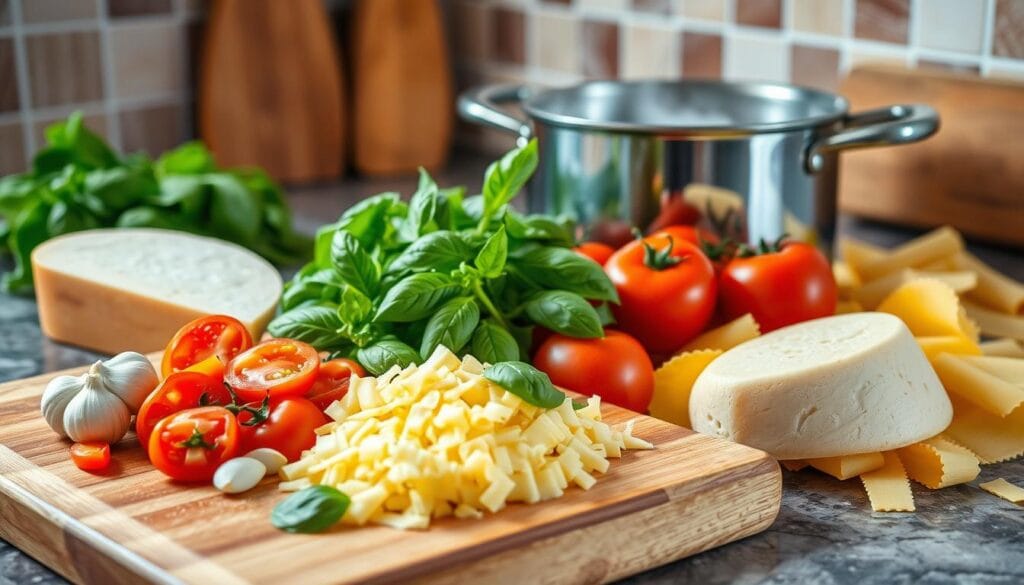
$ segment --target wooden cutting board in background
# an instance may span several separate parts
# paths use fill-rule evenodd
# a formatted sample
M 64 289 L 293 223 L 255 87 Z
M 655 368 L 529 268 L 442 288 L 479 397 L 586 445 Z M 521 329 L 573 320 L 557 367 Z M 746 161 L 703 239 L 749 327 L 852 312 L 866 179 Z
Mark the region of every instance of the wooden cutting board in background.
M 929 104 L 938 111 L 941 119 L 939 133 L 920 144 L 887 148 L 874 148 L 841 154 L 839 202 L 843 211 L 860 216 L 902 224 L 925 227 L 949 224 L 979 239 L 1024 246 L 1024 84 L 932 70 L 910 70 L 895 66 L 872 65 L 855 68 L 842 84 L 840 92 L 850 100 L 853 112 L 893 104 L 919 102 Z
M 341 64 L 333 32 L 321 0 L 214 0 L 201 56 L 198 106 L 200 134 L 214 152 L 219 164 L 233 166 L 257 165 L 264 168 L 276 179 L 289 182 L 303 182 L 341 177 L 344 163 L 344 101 Z
M 594 583 L 618 579 L 762 531 L 772 523 L 780 508 L 781 476 L 777 463 L 765 453 L 607 405 L 602 408 L 605 421 L 617 426 L 638 417 L 634 433 L 656 444 L 655 450 L 628 452 L 587 492 L 573 487 L 562 498 L 533 505 L 516 504 L 480 520 L 438 520 L 429 530 L 403 532 L 384 527 L 341 528 L 319 535 L 292 535 L 275 530 L 268 519 L 273 506 L 283 498 L 270 478 L 246 494 L 225 497 L 210 486 L 187 486 L 171 482 L 150 466 L 132 433 L 113 448 L 114 469 L 104 476 L 79 471 L 69 460 L 67 443 L 57 438 L 39 414 L 39 395 L 55 373 L 0 385 L 0 536 L 74 582 L 112 584 L 140 582 L 226 584 L 254 582 L 315 584 L 364 581 L 380 583 Z M 63 372 L 77 376 L 86 367 Z

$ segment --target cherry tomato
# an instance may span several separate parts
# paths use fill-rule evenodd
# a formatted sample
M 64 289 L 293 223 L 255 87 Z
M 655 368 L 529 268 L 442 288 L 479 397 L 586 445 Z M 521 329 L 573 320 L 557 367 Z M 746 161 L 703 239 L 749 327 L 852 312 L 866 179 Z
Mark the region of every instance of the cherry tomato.
M 194 320 L 180 329 L 166 346 L 161 366 L 162 375 L 166 377 L 176 372 L 188 369 L 201 372 L 218 378 L 223 375 L 224 365 L 238 354 L 252 347 L 252 338 L 245 326 L 235 318 L 224 315 L 211 315 Z
M 645 412 L 652 397 L 654 386 L 654 372 L 652 362 L 643 347 L 636 339 L 620 331 L 606 330 L 603 338 L 583 339 L 554 334 L 539 348 L 534 357 L 534 366 L 548 374 L 554 384 L 581 394 L 601 396 L 604 400 L 637 412 Z
M 653 232 L 670 226 L 689 225 L 696 224 L 701 218 L 701 213 L 696 207 L 686 201 L 680 191 L 673 194 L 665 193 L 661 199 L 661 207 L 658 214 L 650 224 L 648 231 Z
M 85 442 L 83 443 L 74 443 L 70 448 L 70 456 L 73 463 L 80 469 L 86 471 L 101 471 L 109 466 L 111 459 L 109 444 L 100 442 Z
M 688 241 L 681 241 L 667 234 L 656 234 L 628 244 L 616 252 L 605 265 L 605 270 L 617 290 L 621 300 L 620 304 L 611 306 L 618 328 L 634 336 L 652 353 L 668 353 L 676 351 L 701 332 L 711 318 L 715 308 L 716 282 L 713 265 L 697 246 Z
M 838 291 L 829 262 L 821 252 L 811 245 L 800 242 L 791 242 L 767 248 L 762 254 L 746 257 L 735 257 L 727 264 L 721 274 L 719 288 L 720 308 L 725 319 L 730 320 L 750 312 L 759 324 L 762 332 L 768 332 L 791 324 L 834 314 L 837 301 Z
M 192 482 L 209 481 L 220 464 L 238 454 L 238 438 L 239 430 L 235 415 L 225 408 L 217 406 L 211 406 L 180 411 L 161 420 L 154 429 L 148 442 L 148 453 L 151 463 L 159 470 L 173 479 Z
M 251 450 L 264 447 L 274 449 L 281 453 L 290 461 L 297 460 L 303 451 L 311 448 L 317 439 L 314 430 L 330 421 L 319 407 L 306 398 L 284 398 L 271 400 L 264 407 L 255 411 L 243 410 L 238 413 L 240 453 L 247 453 Z
M 286 339 L 271 339 L 262 342 L 238 355 L 228 363 L 225 375 L 225 381 L 233 390 L 242 402 L 259 402 L 269 394 L 271 398 L 280 398 L 288 396 L 300 397 L 310 389 L 316 379 L 319 368 L 320 360 L 318 353 L 313 347 L 303 342 Z
M 338 358 L 320 363 L 317 376 L 312 386 L 305 396 L 309 400 L 322 410 L 326 409 L 331 403 L 344 397 L 348 390 L 350 377 L 354 374 L 362 377 L 366 375 L 365 370 L 355 361 L 344 358 Z
M 615 249 L 609 245 L 599 242 L 588 241 L 581 243 L 572 250 L 580 255 L 591 259 L 603 266 L 607 261 L 610 256 L 614 253 Z
M 213 405 L 226 406 L 232 402 L 230 395 L 222 382 L 215 378 L 195 371 L 182 371 L 169 376 L 146 398 L 136 416 L 135 429 L 141 445 L 146 446 L 152 431 L 160 420 L 172 414 L 188 409 Z

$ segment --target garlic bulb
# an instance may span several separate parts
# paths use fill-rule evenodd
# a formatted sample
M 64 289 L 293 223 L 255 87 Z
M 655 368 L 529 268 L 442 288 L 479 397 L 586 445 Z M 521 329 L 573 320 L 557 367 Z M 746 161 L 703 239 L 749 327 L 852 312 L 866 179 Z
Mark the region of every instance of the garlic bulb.
M 116 395 L 107 390 L 95 366 L 84 377 L 84 384 L 67 405 L 64 411 L 63 424 L 67 437 L 76 442 L 95 441 L 109 443 L 116 443 L 127 433 L 130 423 L 131 413 L 123 401 Z
M 82 388 L 85 382 L 85 374 L 77 377 L 64 375 L 56 377 L 48 383 L 41 400 L 41 408 L 42 414 L 48 425 L 56 432 L 62 436 L 67 436 L 63 422 L 64 413 L 68 404 Z
M 123 352 L 104 362 L 97 362 L 95 366 L 105 387 L 120 398 L 133 414 L 137 413 L 142 404 L 159 382 L 158 376 L 151 362 L 144 356 L 136 352 Z

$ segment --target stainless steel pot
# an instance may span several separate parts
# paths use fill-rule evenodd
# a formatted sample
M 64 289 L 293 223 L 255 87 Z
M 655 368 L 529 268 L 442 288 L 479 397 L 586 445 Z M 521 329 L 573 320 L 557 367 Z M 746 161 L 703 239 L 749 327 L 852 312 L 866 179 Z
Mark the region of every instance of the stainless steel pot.
M 834 94 L 786 85 L 698 80 L 675 81 L 593 81 L 566 88 L 535 91 L 525 86 L 494 86 L 472 89 L 459 97 L 458 109 L 463 119 L 513 132 L 521 144 L 535 135 L 539 140 L 540 166 L 529 188 L 528 207 L 534 212 L 571 214 L 589 232 L 578 235 L 608 240 L 622 239 L 628 225 L 647 226 L 677 197 L 682 197 L 720 227 L 751 241 L 775 240 L 785 233 L 814 242 L 831 251 L 835 221 L 838 152 L 848 149 L 918 142 L 934 133 L 939 124 L 936 112 L 926 105 L 897 105 L 850 115 L 848 101 Z M 520 118 L 501 109 L 509 105 L 519 105 L 529 118 Z

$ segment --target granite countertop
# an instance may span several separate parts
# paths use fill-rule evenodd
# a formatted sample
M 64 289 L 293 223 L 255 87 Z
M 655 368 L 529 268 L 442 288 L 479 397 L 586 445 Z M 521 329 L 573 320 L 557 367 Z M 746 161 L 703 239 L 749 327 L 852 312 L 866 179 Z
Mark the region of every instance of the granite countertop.
M 873 513 L 858 480 L 841 482 L 815 472 L 785 473 L 781 513 L 772 527 L 761 534 L 641 574 L 624 581 L 637 584 L 684 583 L 847 583 L 865 585 L 876 583 L 1023 583 L 1024 575 L 1024 509 L 979 490 L 976 483 L 1000 477 L 1024 485 L 1024 460 L 984 467 L 978 481 L 933 492 L 913 484 L 917 513 Z M 85 364 L 97 358 L 97 354 L 48 341 L 41 334 L 33 300 L 0 295 L 0 382 Z M 310 231 L 330 220 L 362 196 L 390 189 L 408 193 L 414 186 L 413 180 L 350 180 L 340 184 L 293 190 L 292 199 L 300 229 Z M 0 585 L 63 583 L 61 578 L 0 539 Z M 894 245 L 919 233 L 845 218 L 840 219 L 840 232 L 882 245 Z M 1004 272 L 1024 281 L 1024 255 L 1017 251 L 970 243 L 973 251 Z M 440 183 L 478 185 L 487 160 L 469 154 L 447 170 L 437 174 Z

